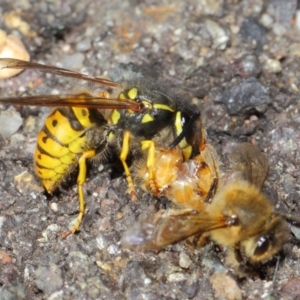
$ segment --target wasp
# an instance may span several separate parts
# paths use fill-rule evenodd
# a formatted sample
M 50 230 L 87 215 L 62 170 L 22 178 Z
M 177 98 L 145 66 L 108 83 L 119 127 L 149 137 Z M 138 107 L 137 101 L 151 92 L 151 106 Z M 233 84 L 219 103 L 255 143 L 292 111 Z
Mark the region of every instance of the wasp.
M 279 251 L 287 241 L 289 234 L 289 229 L 284 216 L 276 212 L 267 197 L 262 193 L 261 189 L 268 172 L 268 164 L 265 156 L 258 148 L 248 142 L 233 146 L 229 156 L 230 166 L 226 174 L 220 175 L 219 164 L 215 153 L 209 145 L 198 155 L 186 161 L 180 160 L 174 163 L 164 165 L 165 173 L 169 175 L 173 174 L 176 179 L 162 179 L 159 168 L 154 170 L 154 176 L 161 188 L 160 193 L 169 197 L 169 199 L 179 207 L 178 209 L 161 210 L 156 214 L 140 220 L 124 233 L 122 239 L 122 245 L 130 249 L 157 250 L 169 245 L 186 239 L 190 239 L 199 246 L 204 246 L 209 239 L 228 249 L 226 257 L 227 264 L 243 275 L 247 262 L 254 263 L 267 261 Z M 143 187 L 147 186 L 148 176 L 146 169 L 141 168 L 137 171 Z M 157 147 L 155 160 L 158 161 L 160 156 L 165 157 L 165 150 Z M 174 150 L 169 155 L 175 157 Z M 176 152 L 180 154 L 180 148 Z M 186 196 L 182 195 L 183 190 Z
M 108 155 L 110 151 L 117 151 L 125 172 L 128 185 L 128 191 L 132 199 L 136 200 L 134 185 L 129 166 L 127 162 L 129 156 L 139 153 L 145 153 L 146 168 L 149 175 L 150 188 L 155 194 L 155 186 L 153 182 L 153 169 L 155 165 L 155 150 L 158 146 L 170 149 L 178 146 L 186 161 L 199 153 L 198 145 L 202 139 L 200 110 L 190 102 L 190 98 L 183 94 L 179 95 L 166 87 L 132 72 L 127 72 L 120 82 L 89 76 L 62 68 L 14 59 L 4 58 L 0 60 L 0 69 L 33 69 L 52 74 L 75 78 L 102 85 L 107 88 L 95 94 L 89 91 L 59 95 L 45 95 L 29 96 L 18 98 L 13 97 L 0 99 L 0 103 L 57 107 L 52 112 L 47 118 L 37 137 L 37 144 L 34 156 L 34 168 L 36 174 L 49 194 L 53 193 L 78 166 L 77 187 L 78 185 L 79 211 L 76 222 L 72 229 L 64 233 L 64 236 L 75 233 L 79 228 L 82 221 L 85 209 L 84 190 L 83 186 L 86 180 L 87 166 L 87 161 L 95 161 L 104 160 Z

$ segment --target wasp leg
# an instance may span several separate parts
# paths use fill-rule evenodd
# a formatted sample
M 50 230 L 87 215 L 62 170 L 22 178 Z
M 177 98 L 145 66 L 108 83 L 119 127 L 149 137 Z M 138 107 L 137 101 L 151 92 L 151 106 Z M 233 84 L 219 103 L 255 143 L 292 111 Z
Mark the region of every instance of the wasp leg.
M 123 140 L 121 152 L 120 157 L 119 157 L 121 161 L 122 162 L 126 177 L 128 186 L 127 192 L 129 193 L 133 202 L 136 202 L 137 200 L 135 191 L 132 177 L 128 166 L 126 162 L 129 152 L 130 144 L 131 133 L 129 131 L 125 131 L 123 136 Z
M 147 167 L 149 176 L 148 177 L 149 187 L 154 196 L 159 194 L 159 191 L 155 182 L 154 175 L 154 171 L 153 171 L 155 164 L 155 142 L 151 140 L 144 140 L 146 141 L 142 141 L 142 150 L 147 150 L 148 148 L 147 163 Z
M 72 229 L 66 232 L 62 233 L 63 238 L 67 237 L 68 235 L 73 234 L 78 230 L 81 224 L 85 210 L 85 206 L 84 195 L 83 186 L 86 180 L 86 175 L 87 171 L 86 160 L 92 158 L 97 154 L 96 150 L 89 150 L 85 152 L 84 152 L 80 158 L 79 159 L 78 163 L 79 167 L 79 171 L 77 179 L 78 190 L 79 206 L 79 211 L 76 222 Z

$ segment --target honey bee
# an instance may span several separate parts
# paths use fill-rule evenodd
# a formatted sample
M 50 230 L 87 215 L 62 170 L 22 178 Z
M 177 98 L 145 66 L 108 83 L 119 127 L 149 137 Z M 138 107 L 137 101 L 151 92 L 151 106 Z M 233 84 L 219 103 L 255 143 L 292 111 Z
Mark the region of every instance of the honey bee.
M 215 162 L 208 161 L 207 167 L 212 168 L 210 179 L 219 174 L 218 163 L 213 152 L 208 155 L 202 156 L 203 152 L 199 155 L 185 162 L 181 161 L 177 164 L 165 165 L 165 173 L 174 175 L 177 179 L 184 178 L 183 183 L 194 192 L 186 194 L 186 199 L 178 190 L 177 181 L 169 180 L 170 184 L 161 190 L 161 194 L 168 196 L 170 200 L 179 205 L 180 209 L 161 210 L 156 214 L 140 220 L 124 233 L 122 240 L 122 245 L 130 249 L 151 250 L 157 250 L 174 243 L 189 238 L 197 241 L 197 245 L 201 246 L 205 244 L 208 239 L 228 249 L 225 263 L 242 274 L 247 262 L 254 263 L 267 261 L 281 249 L 288 239 L 289 229 L 285 217 L 274 211 L 273 206 L 261 190 L 268 171 L 268 164 L 265 156 L 258 148 L 248 142 L 233 146 L 229 158 L 230 163 L 229 172 L 222 177 L 218 185 L 213 187 L 215 195 L 209 200 L 201 187 L 202 176 L 207 177 L 207 172 L 201 173 L 203 165 L 197 163 L 200 158 L 205 160 L 205 156 Z M 140 178 L 147 182 L 147 173 L 140 171 Z M 155 156 L 164 155 L 164 151 L 158 148 Z M 208 153 L 212 151 L 212 147 L 207 147 Z M 153 177 L 160 179 L 159 173 Z M 211 184 L 215 184 L 216 180 L 210 180 Z M 192 179 L 196 177 L 196 184 Z M 206 187 L 204 191 L 210 190 Z
M 185 208 L 190 208 L 199 211 L 204 211 L 206 203 L 210 202 L 214 195 L 218 185 L 219 171 L 216 154 L 214 150 L 206 141 L 206 132 L 204 128 L 201 128 L 202 132 L 199 147 L 199 154 L 190 159 L 186 160 L 180 148 L 176 147 L 171 149 L 162 147 L 156 147 L 155 152 L 155 164 L 153 168 L 153 174 L 151 179 L 148 170 L 143 159 L 137 160 L 133 166 L 133 174 L 134 180 L 144 191 L 149 191 L 156 196 L 164 196 L 180 207 Z
M 186 161 L 199 153 L 198 146 L 202 138 L 200 113 L 196 106 L 191 104 L 187 95 L 180 95 L 153 81 L 131 72 L 125 72 L 123 80 L 117 82 L 85 75 L 61 68 L 9 58 L 0 59 L 0 70 L 5 69 L 33 69 L 48 73 L 79 79 L 103 85 L 108 89 L 95 94 L 87 91 L 63 95 L 46 95 L 30 96 L 18 98 L 14 97 L 0 99 L 0 103 L 6 103 L 22 105 L 52 106 L 57 107 L 47 118 L 43 127 L 37 136 L 37 146 L 34 154 L 35 172 L 48 193 L 52 193 L 78 167 L 77 181 L 79 204 L 79 213 L 75 224 L 71 230 L 64 233 L 64 237 L 75 232 L 79 229 L 85 210 L 83 186 L 86 180 L 86 164 L 88 160 L 97 161 L 105 159 L 111 151 L 118 151 L 120 159 L 123 165 L 128 185 L 128 190 L 132 199 L 136 200 L 134 185 L 127 159 L 130 154 L 145 153 L 149 182 L 153 182 L 153 168 L 155 164 L 155 149 L 159 146 L 167 148 L 179 148 Z

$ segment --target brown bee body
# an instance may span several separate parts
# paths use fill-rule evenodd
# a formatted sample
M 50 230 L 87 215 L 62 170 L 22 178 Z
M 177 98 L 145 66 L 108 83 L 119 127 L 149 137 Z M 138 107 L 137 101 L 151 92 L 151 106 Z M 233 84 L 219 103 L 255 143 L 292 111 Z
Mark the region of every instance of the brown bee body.
M 171 149 L 160 147 L 156 147 L 155 152 L 155 164 L 153 168 L 153 179 L 150 180 L 148 170 L 143 160 L 137 161 L 133 167 L 133 174 L 135 182 L 146 191 L 150 191 L 157 196 L 164 196 L 180 207 L 193 209 L 200 211 L 204 210 L 206 203 L 210 201 L 214 195 L 218 184 L 219 170 L 216 161 L 216 155 L 214 150 L 210 145 L 203 142 L 199 150 L 199 154 L 186 161 L 183 154 L 179 146 Z M 202 136 L 205 137 L 206 133 L 202 129 Z
M 238 271 L 243 269 L 239 267 L 245 262 L 263 262 L 269 259 L 280 250 L 287 240 L 289 233 L 288 226 L 283 216 L 275 212 L 273 206 L 260 189 L 266 177 L 268 166 L 265 156 L 254 146 L 248 143 L 243 143 L 232 148 L 230 174 L 223 176 L 217 186 L 215 180 L 208 181 L 214 187 L 210 189 L 206 185 L 206 196 L 201 187 L 203 177 L 206 182 L 207 170 L 200 167 L 195 178 L 199 182 L 198 186 L 186 176 L 185 183 L 193 192 L 185 197 L 177 192 L 177 183 L 170 178 L 170 183 L 166 188 L 161 190 L 161 194 L 167 195 L 176 204 L 182 208 L 157 212 L 156 216 L 150 216 L 141 220 L 125 233 L 122 239 L 122 244 L 129 249 L 156 250 L 171 244 L 191 237 L 200 247 L 209 239 L 224 247 L 228 248 L 227 263 Z M 209 179 L 219 174 L 218 165 L 214 152 L 204 156 L 205 150 L 202 153 L 186 162 L 181 162 L 165 167 L 165 172 L 181 178 L 183 166 L 188 163 L 196 165 L 199 158 L 202 154 L 203 162 L 207 158 L 213 160 L 206 164 L 211 169 Z M 147 183 L 147 173 L 143 172 L 143 178 Z M 159 177 L 159 173 L 154 175 L 154 178 Z M 211 148 L 207 145 L 208 154 Z M 216 193 L 212 198 L 207 196 Z

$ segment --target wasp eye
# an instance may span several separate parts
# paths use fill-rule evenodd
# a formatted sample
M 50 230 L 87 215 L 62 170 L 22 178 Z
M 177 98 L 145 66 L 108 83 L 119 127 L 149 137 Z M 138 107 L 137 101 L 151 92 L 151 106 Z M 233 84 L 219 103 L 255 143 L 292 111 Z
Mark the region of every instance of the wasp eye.
M 269 239 L 264 236 L 262 236 L 258 239 L 257 244 L 257 245 L 254 252 L 254 255 L 262 255 L 268 250 L 269 246 Z

